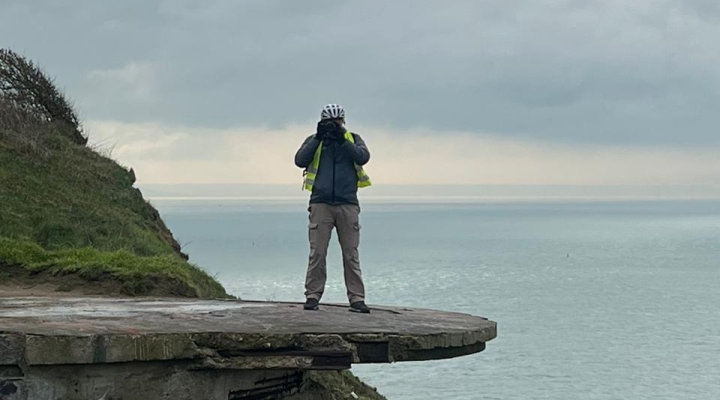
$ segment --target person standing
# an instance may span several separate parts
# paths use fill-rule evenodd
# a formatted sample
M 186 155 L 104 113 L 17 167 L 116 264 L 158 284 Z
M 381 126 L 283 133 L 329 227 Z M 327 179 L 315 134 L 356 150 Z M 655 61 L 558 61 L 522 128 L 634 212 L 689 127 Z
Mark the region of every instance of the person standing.
M 295 166 L 304 169 L 303 189 L 311 192 L 308 209 L 309 215 L 308 235 L 310 250 L 305 285 L 305 310 L 317 310 L 324 291 L 327 276 L 326 265 L 326 255 L 333 228 L 336 229 L 342 252 L 345 284 L 351 311 L 369 314 L 370 310 L 365 303 L 365 291 L 359 259 L 360 226 L 359 221 L 360 207 L 357 194 L 358 189 L 370 186 L 372 182 L 362 167 L 370 161 L 370 153 L 364 141 L 358 134 L 348 131 L 345 127 L 345 112 L 342 106 L 335 104 L 327 104 L 322 110 L 315 134 L 307 137 L 295 155 Z

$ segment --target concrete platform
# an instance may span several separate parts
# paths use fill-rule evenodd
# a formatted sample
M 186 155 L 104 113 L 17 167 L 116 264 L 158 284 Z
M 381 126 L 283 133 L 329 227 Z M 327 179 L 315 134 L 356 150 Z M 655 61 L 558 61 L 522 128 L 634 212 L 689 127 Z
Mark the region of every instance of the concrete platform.
M 483 352 L 486 343 L 496 337 L 496 323 L 478 316 L 421 309 L 372 307 L 372 314 L 351 313 L 346 306 L 321 305 L 320 311 L 304 311 L 301 304 L 256 302 L 160 299 L 0 297 L 0 400 L 26 400 L 43 399 L 83 400 L 226 399 L 284 399 L 301 400 L 325 398 L 312 393 L 311 370 L 344 370 L 356 363 L 384 363 L 450 358 Z
M 496 337 L 496 323 L 483 318 L 464 314 L 418 309 L 383 307 L 373 307 L 371 314 L 349 313 L 346 306 L 323 305 L 319 311 L 304 311 L 301 304 L 234 301 L 217 301 L 162 299 L 62 298 L 28 297 L 24 298 L 0 298 L 0 365 L 23 363 L 30 365 L 76 364 L 193 359 L 208 367 L 241 369 L 246 368 L 339 369 L 349 368 L 351 363 L 380 363 L 448 358 L 480 352 L 485 349 L 485 343 Z

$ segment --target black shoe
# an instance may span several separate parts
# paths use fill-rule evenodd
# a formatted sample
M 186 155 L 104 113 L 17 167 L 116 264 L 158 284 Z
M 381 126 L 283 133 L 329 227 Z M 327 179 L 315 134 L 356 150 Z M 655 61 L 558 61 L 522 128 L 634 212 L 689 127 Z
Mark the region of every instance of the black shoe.
M 370 313 L 370 310 L 366 305 L 364 301 L 359 301 L 351 303 L 349 311 L 353 312 L 364 313 Z
M 304 308 L 306 310 L 318 310 L 319 306 L 319 301 L 316 299 L 312 298 L 308 298 L 305 303 Z

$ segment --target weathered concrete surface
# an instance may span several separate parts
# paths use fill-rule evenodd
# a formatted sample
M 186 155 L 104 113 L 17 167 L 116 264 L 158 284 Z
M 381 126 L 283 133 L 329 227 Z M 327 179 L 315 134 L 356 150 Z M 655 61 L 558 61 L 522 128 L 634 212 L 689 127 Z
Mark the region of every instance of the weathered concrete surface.
M 0 298 L 0 359 L 4 365 L 15 364 L 21 355 L 26 365 L 82 364 L 189 359 L 196 360 L 200 368 L 255 369 L 259 367 L 301 369 L 344 369 L 355 363 L 411 361 L 454 357 L 483 351 L 486 342 L 496 337 L 496 324 L 484 318 L 464 314 L 415 309 L 381 307 L 368 314 L 349 313 L 344 306 L 325 305 L 318 311 L 304 311 L 301 304 L 256 302 L 161 299 L 57 298 Z
M 62 399 L 67 400 L 239 399 L 276 399 L 310 395 L 304 391 L 308 370 L 340 370 L 350 368 L 352 363 L 381 363 L 448 358 L 480 352 L 496 335 L 496 323 L 483 318 L 464 314 L 405 308 L 374 307 L 371 314 L 349 313 L 346 306 L 323 305 L 320 311 L 304 311 L 301 304 L 202 300 L 22 297 L 0 299 L 0 400 Z

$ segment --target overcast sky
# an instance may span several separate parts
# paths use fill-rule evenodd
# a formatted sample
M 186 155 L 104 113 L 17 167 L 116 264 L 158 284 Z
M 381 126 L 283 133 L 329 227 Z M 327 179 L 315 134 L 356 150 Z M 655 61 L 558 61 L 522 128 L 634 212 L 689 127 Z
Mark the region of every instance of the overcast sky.
M 292 152 L 312 130 L 322 105 L 336 101 L 347 108 L 348 126 L 365 137 L 374 156 L 368 167 L 382 183 L 420 183 L 409 171 L 428 171 L 434 183 L 542 183 L 659 184 L 720 182 L 718 121 L 720 117 L 720 2 L 712 0 L 554 1 L 404 1 L 144 0 L 104 1 L 0 0 L 0 46 L 11 48 L 40 63 L 77 103 L 93 141 L 115 146 L 114 157 L 138 170 L 141 182 L 259 182 L 296 183 L 299 173 L 292 165 Z M 256 171 L 251 179 L 240 170 Z

